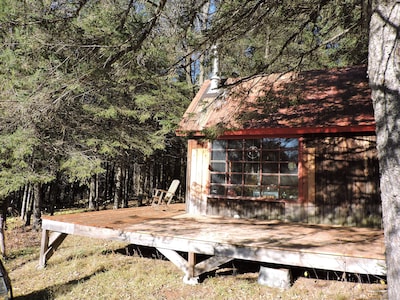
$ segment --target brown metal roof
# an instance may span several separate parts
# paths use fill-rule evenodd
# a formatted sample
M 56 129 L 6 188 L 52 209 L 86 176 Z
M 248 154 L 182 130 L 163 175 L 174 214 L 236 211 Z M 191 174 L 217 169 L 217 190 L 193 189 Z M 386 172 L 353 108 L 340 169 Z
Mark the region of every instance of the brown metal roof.
M 339 132 L 374 131 L 375 125 L 370 91 L 365 66 L 357 66 L 347 68 L 280 74 L 275 74 L 264 76 L 258 76 L 246 81 L 235 79 L 228 80 L 226 84 L 230 88 L 221 88 L 219 93 L 213 93 L 209 91 L 210 80 L 205 82 L 193 100 L 180 123 L 178 133 L 183 134 L 188 133 L 202 135 L 202 130 L 218 126 L 227 129 L 226 135 L 240 134 L 293 133 Z

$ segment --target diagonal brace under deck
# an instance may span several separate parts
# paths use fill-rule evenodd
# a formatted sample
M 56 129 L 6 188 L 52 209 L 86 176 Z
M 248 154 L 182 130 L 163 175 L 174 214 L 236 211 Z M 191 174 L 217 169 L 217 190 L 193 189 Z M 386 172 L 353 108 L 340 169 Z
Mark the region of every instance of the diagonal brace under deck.
M 156 248 L 161 253 L 167 258 L 181 270 L 185 273 L 184 282 L 189 284 L 198 283 L 198 276 L 205 273 L 212 271 L 216 269 L 220 266 L 234 259 L 235 258 L 230 257 L 220 256 L 213 256 L 196 264 L 196 253 L 190 252 L 188 254 L 188 261 L 184 258 L 174 250 L 162 248 Z
M 54 253 L 64 240 L 68 234 L 59 232 L 52 232 L 51 235 L 49 230 L 43 229 L 42 231 L 41 250 L 40 248 L 39 268 L 44 268 L 46 265 L 47 261 Z

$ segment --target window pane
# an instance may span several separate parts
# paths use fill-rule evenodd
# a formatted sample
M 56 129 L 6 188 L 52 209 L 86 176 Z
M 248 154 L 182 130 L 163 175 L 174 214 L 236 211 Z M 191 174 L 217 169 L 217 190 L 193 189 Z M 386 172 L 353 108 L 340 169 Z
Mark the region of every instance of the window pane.
M 278 176 L 268 175 L 270 176 L 262 176 L 262 185 L 276 185 L 277 187 L 278 183 Z
M 246 154 L 245 159 L 248 160 L 254 161 L 258 161 L 260 157 L 260 152 L 258 148 L 254 147 L 255 148 L 250 148 L 246 150 Z
M 281 153 L 281 160 L 284 161 L 293 161 L 297 162 L 298 160 L 298 151 L 296 150 L 286 150 Z
M 241 140 L 228 140 L 228 149 L 236 149 L 241 150 L 243 147 L 243 141 Z
M 262 161 L 278 161 L 279 156 L 278 155 L 278 151 L 263 151 L 262 154 Z
M 243 192 L 243 196 L 252 197 L 260 197 L 260 189 L 257 187 L 249 187 L 245 186 Z
M 280 144 L 281 148 L 297 148 L 298 146 L 298 139 L 294 138 L 289 138 L 283 139 L 284 138 L 280 139 Z
M 280 140 L 281 139 L 275 138 L 264 138 L 262 141 L 262 145 L 263 149 L 277 149 L 279 148 Z
M 290 186 L 297 186 L 298 184 L 298 177 L 296 176 L 281 176 L 281 185 Z
M 245 166 L 245 172 L 248 173 L 259 173 L 259 164 L 257 163 L 246 163 Z
M 233 187 L 228 187 L 227 190 L 227 196 L 235 197 L 237 196 L 241 196 L 241 188 L 236 187 L 232 186 Z
M 227 165 L 223 162 L 212 162 L 211 165 L 211 170 L 215 172 L 224 172 L 226 171 L 225 166 Z
M 234 184 L 242 184 L 242 174 L 238 174 L 236 175 L 232 175 L 231 178 L 231 182 L 229 183 Z
M 262 172 L 265 173 L 278 173 L 278 163 L 266 163 L 262 165 Z
M 244 179 L 245 180 L 244 184 L 249 185 L 258 185 L 259 181 L 259 175 L 255 175 L 245 174 Z
M 224 140 L 214 140 L 212 143 L 212 149 L 215 150 L 224 150 L 226 147 L 226 141 Z
M 241 150 L 239 151 L 229 151 L 228 154 L 228 160 L 231 161 L 237 161 L 242 160 L 242 156 L 243 152 Z
M 231 165 L 231 172 L 240 173 L 238 172 L 242 173 L 243 171 L 243 165 L 242 163 L 232 162 Z
M 297 163 L 295 162 L 290 162 L 286 163 L 281 163 L 281 170 L 280 168 L 281 173 L 286 174 L 297 174 L 298 168 Z
M 272 186 L 271 188 L 269 187 L 265 188 L 262 192 L 262 197 L 264 197 L 268 199 L 277 199 L 279 198 L 279 194 L 277 186 Z
M 248 149 L 253 148 L 255 147 L 259 149 L 260 147 L 260 140 L 245 140 L 245 148 Z
M 226 178 L 225 174 L 212 174 L 211 177 L 211 183 L 225 183 L 225 178 Z
M 243 196 L 242 186 L 240 185 L 241 186 L 236 186 L 234 189 L 235 192 L 237 196 Z
M 285 199 L 294 200 L 298 198 L 298 189 L 296 188 L 291 188 L 285 189 L 283 188 L 281 189 L 280 198 Z
M 210 192 L 210 194 L 215 195 L 225 195 L 225 188 L 224 186 L 216 185 L 211 185 Z
M 211 160 L 226 160 L 226 152 L 224 151 L 212 151 Z

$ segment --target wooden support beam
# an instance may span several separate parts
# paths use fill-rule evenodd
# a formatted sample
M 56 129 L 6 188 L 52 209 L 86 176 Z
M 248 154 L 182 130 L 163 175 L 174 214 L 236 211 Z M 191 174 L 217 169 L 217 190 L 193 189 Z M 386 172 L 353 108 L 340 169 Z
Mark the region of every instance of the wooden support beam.
M 190 275 L 190 271 L 189 262 L 180 255 L 174 250 L 162 248 L 155 248 L 167 258 L 181 270 L 184 272 L 183 282 L 190 285 L 194 285 L 199 283 L 199 279 L 198 277 L 194 277 Z
M 205 273 L 218 269 L 218 267 L 234 259 L 232 257 L 218 256 L 213 256 L 199 263 L 195 266 L 194 276 L 198 276 Z
M 46 264 L 46 257 L 45 253 L 47 252 L 49 243 L 49 231 L 45 229 L 42 229 L 41 247 L 40 249 L 39 268 L 44 268 Z
M 180 255 L 174 250 L 162 248 L 157 248 L 157 250 L 161 253 L 176 266 L 186 274 L 188 274 L 188 262 Z
M 196 264 L 196 253 L 192 252 L 188 252 L 188 260 L 185 259 L 179 254 L 174 250 L 162 248 L 156 248 L 161 253 L 180 269 L 185 273 L 184 282 L 188 284 L 197 284 L 199 279 L 199 275 L 215 270 L 220 266 L 234 259 L 230 257 L 213 256 L 201 262 Z
M 58 232 L 53 232 L 50 234 L 48 230 L 44 229 L 43 228 L 42 234 L 41 247 L 40 251 L 39 268 L 44 268 L 46 265 L 47 261 L 54 253 L 64 240 L 66 238 L 67 234 Z
M 195 271 L 196 257 L 196 253 L 192 252 L 188 252 L 188 274 L 187 272 L 188 278 L 194 278 Z

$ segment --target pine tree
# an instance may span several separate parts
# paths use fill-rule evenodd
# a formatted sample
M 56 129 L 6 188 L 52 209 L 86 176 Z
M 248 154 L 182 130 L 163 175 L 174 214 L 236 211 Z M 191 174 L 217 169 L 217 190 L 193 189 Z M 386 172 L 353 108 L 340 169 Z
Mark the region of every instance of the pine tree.
M 0 72 L 1 90 L 1 138 L 9 142 L 0 151 L 1 164 L 0 183 L 4 194 L 17 189 L 29 182 L 46 183 L 54 179 L 59 171 L 68 174 L 71 181 L 87 183 L 94 174 L 104 172 L 104 161 L 125 159 L 129 156 L 149 156 L 154 150 L 164 148 L 166 138 L 177 123 L 190 98 L 190 91 L 172 67 L 177 58 L 170 50 L 173 44 L 169 43 L 163 13 L 167 0 L 156 3 L 122 1 L 54 1 L 47 6 L 41 1 L 5 2 L 1 12 L 2 28 L 1 35 L 4 42 L 0 52 L 2 68 Z

